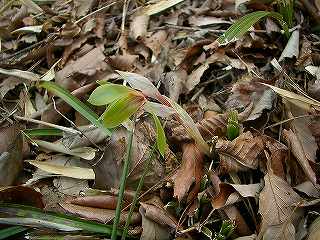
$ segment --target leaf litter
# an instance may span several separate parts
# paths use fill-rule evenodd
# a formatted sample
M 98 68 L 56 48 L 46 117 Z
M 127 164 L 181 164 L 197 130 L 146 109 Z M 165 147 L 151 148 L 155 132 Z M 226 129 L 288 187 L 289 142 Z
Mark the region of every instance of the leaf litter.
M 320 70 L 318 1 L 219 1 L 169 0 L 147 1 L 142 0 L 122 1 L 38 1 L 24 0 L 20 1 L 1 1 L 0 6 L 0 172 L 0 235 L 17 239 L 48 239 L 48 235 L 61 239 L 103 239 L 107 238 L 173 239 L 316 239 L 319 234 L 319 165 L 320 127 L 319 108 Z

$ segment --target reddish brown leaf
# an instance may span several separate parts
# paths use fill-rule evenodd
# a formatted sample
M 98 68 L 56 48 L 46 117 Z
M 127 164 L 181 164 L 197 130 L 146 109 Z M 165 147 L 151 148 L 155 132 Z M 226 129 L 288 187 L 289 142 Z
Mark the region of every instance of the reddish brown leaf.
M 188 202 L 194 198 L 199 191 L 203 168 L 202 164 L 203 160 L 203 155 L 194 143 L 187 143 L 183 145 L 183 149 L 182 164 L 175 177 L 174 182 L 174 194 L 180 202 L 184 196 L 186 196 L 192 184 L 195 183 L 195 185 L 190 193 L 188 197 Z
M 237 172 L 238 171 L 244 171 L 250 169 L 257 169 L 259 164 L 259 156 L 263 149 L 263 143 L 259 137 L 255 137 L 249 132 L 245 132 L 231 142 L 231 141 L 222 140 L 218 140 L 216 145 L 216 149 L 220 157 L 220 163 L 219 167 L 220 173 L 223 173 L 233 171 Z
M 60 206 L 65 210 L 70 213 L 80 216 L 89 220 L 93 220 L 105 223 L 112 221 L 115 215 L 115 210 L 103 209 L 90 207 L 86 207 L 67 203 L 60 203 Z M 132 224 L 136 224 L 141 222 L 141 216 L 138 212 L 134 212 L 132 216 L 131 221 Z M 124 224 L 127 218 L 128 214 L 128 212 L 122 212 L 120 218 L 120 224 Z
M 116 206 L 118 199 L 117 197 L 109 195 L 98 195 L 96 196 L 90 196 L 82 197 L 78 197 L 74 199 L 70 200 L 70 203 L 83 206 L 99 208 L 110 209 L 116 209 Z

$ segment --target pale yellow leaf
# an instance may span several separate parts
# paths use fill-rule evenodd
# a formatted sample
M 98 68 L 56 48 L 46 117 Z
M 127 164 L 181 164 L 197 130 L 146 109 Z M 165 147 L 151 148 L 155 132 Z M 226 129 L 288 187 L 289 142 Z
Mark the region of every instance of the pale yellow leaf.
M 84 168 L 72 166 L 67 166 L 51 164 L 46 162 L 32 160 L 26 161 L 31 164 L 44 171 L 55 174 L 67 177 L 75 178 L 80 179 L 86 179 L 90 180 L 95 179 L 95 175 L 93 170 L 89 168 Z

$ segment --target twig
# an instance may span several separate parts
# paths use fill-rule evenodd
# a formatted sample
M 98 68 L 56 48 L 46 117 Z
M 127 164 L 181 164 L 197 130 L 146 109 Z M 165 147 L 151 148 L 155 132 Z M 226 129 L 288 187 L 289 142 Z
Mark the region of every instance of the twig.
M 25 121 L 34 123 L 50 127 L 62 130 L 63 131 L 68 132 L 74 134 L 81 134 L 81 132 L 75 129 L 61 126 L 46 122 L 30 118 L 23 117 L 16 115 L 14 115 L 14 117 L 15 119 Z

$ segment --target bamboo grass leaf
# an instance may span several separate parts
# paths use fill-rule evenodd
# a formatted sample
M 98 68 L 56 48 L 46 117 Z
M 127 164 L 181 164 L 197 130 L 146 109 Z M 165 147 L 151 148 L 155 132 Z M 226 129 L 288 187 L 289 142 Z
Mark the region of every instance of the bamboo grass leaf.
M 122 85 L 116 84 L 112 84 L 108 83 L 98 87 L 93 91 L 88 100 L 88 102 L 92 104 L 97 106 L 106 105 L 111 103 L 116 100 L 129 94 L 129 92 L 133 92 L 134 90 Z
M 22 225 L 28 221 L 33 221 L 31 219 L 40 220 L 46 225 L 40 224 L 36 227 L 42 228 L 44 227 L 48 228 L 57 229 L 57 226 L 61 227 L 62 226 L 67 226 L 69 230 L 70 228 L 78 229 L 74 231 L 80 230 L 86 232 L 97 233 L 105 235 L 110 237 L 111 231 L 111 226 L 109 225 L 97 223 L 93 222 L 94 221 L 83 220 L 77 217 L 69 216 L 64 214 L 49 212 L 45 212 L 40 209 L 28 206 L 13 204 L 0 204 L 0 212 L 9 216 L 17 221 L 21 220 L 19 224 Z M 121 235 L 121 231 L 117 231 L 115 235 Z M 30 220 L 22 220 L 26 218 Z
M 130 118 L 146 101 L 145 97 L 141 94 L 135 94 L 131 93 L 126 96 L 122 98 L 119 99 L 110 105 L 102 116 L 104 126 L 108 128 L 112 128 L 116 127 L 122 123 Z

